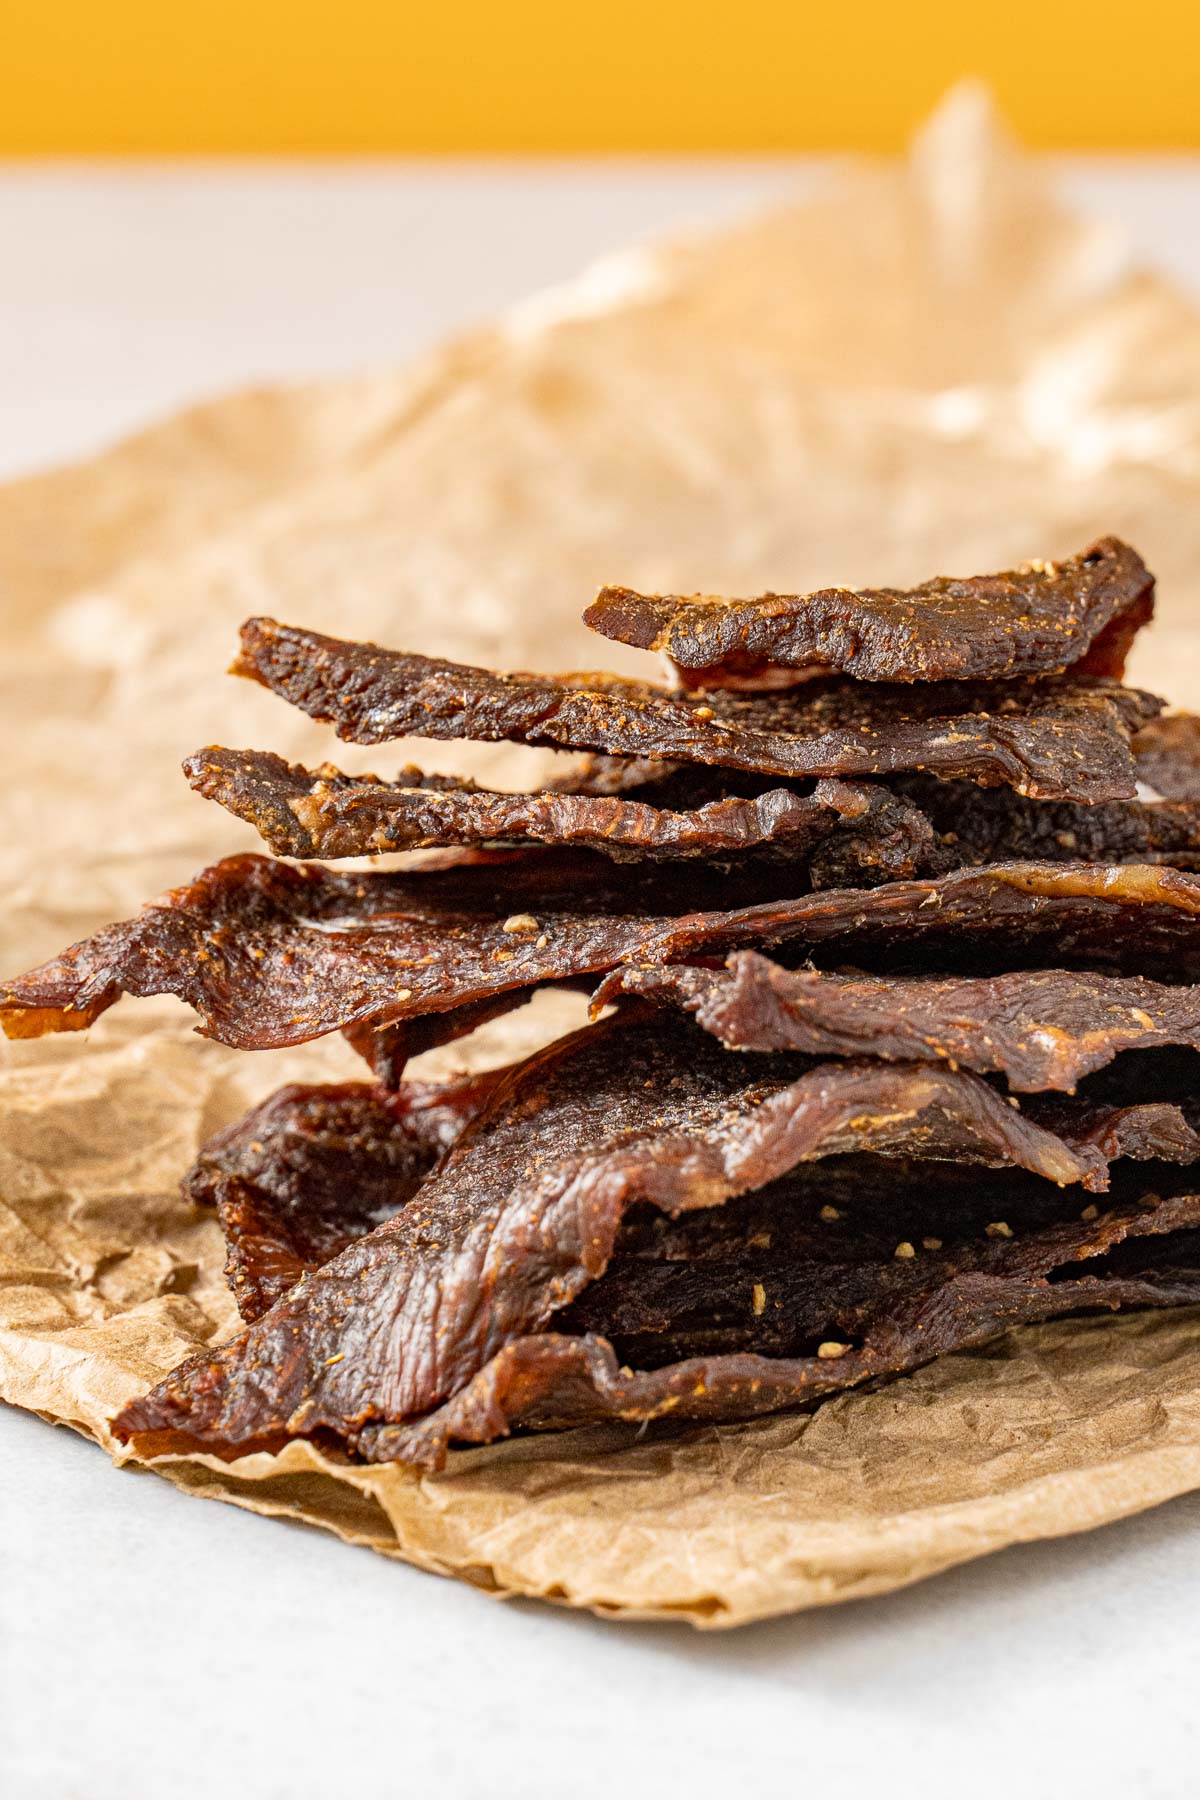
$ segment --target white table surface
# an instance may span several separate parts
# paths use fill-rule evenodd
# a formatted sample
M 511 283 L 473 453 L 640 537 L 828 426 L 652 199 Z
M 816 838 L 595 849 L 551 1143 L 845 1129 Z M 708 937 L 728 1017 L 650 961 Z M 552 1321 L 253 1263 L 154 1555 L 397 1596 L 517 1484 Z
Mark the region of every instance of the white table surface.
M 118 1800 L 415 1794 L 500 1800 L 554 1787 L 573 1799 L 789 1793 L 849 1800 L 875 1783 L 892 1800 L 950 1795 L 1172 1800 L 1197 1793 L 1200 1714 L 1195 1678 L 1200 1582 L 1200 1495 L 1080 1538 L 1013 1550 L 897 1595 L 727 1634 L 700 1636 L 683 1627 L 621 1626 L 526 1603 L 504 1605 L 310 1531 L 188 1498 L 149 1475 L 114 1471 L 95 1447 L 24 1414 L 0 1412 L 0 1793 L 8 1800 Z M 743 162 L 547 165 L 462 163 L 94 169 L 72 165 L 0 169 L 0 475 L 80 454 L 199 395 L 242 383 L 389 364 L 635 236 L 725 215 L 820 177 L 815 165 Z M 1116 220 L 1147 255 L 1200 292 L 1200 160 L 1061 162 L 1057 172 L 1071 198 Z

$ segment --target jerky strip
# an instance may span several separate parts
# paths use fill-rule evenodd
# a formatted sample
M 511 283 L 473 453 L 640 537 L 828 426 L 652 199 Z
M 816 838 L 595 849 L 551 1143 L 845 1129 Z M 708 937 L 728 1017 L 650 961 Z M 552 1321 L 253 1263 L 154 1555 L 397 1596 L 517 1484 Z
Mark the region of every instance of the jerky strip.
M 255 1321 L 306 1272 L 325 1263 L 408 1204 L 419 1182 L 486 1103 L 502 1076 L 496 1072 L 447 1086 L 408 1084 L 395 1096 L 367 1084 L 286 1088 L 204 1147 L 184 1186 L 193 1199 L 217 1206 L 228 1247 L 227 1273 L 244 1320 Z M 783 1207 L 774 1188 L 692 1219 L 685 1231 L 650 1209 L 649 1228 L 620 1227 L 618 1250 L 630 1254 L 722 1260 L 766 1247 L 790 1259 L 811 1254 L 813 1237 L 830 1237 L 816 1210 L 820 1198 L 835 1202 L 835 1216 L 853 1212 L 860 1235 L 872 1218 L 891 1246 L 912 1233 L 902 1198 L 942 1237 L 982 1234 L 987 1222 L 1019 1204 L 1024 1218 L 1046 1223 L 1062 1213 L 1053 1188 L 1038 1174 L 1018 1190 L 1013 1169 L 1004 1169 L 1002 1196 L 997 1198 L 979 1167 L 965 1199 L 958 1163 L 941 1165 L 953 1176 L 953 1192 L 939 1212 L 932 1196 L 940 1191 L 934 1163 L 858 1155 L 807 1169 L 800 1185 L 788 1184 Z M 1193 1106 L 1156 1101 L 1108 1104 L 1076 1101 L 1032 1104 L 1025 1115 L 1085 1158 L 1091 1171 L 1124 1158 L 1191 1166 L 1200 1156 Z M 839 1165 L 856 1164 L 852 1179 Z
M 615 859 L 726 856 L 770 846 L 776 854 L 802 861 L 811 886 L 855 885 L 1014 859 L 1162 862 L 1186 868 L 1200 866 L 1200 800 L 1120 801 L 1096 805 L 1030 800 L 1010 790 L 918 777 L 902 778 L 898 794 L 878 785 L 822 780 L 809 794 L 771 785 L 772 779 L 692 767 L 637 783 L 631 774 L 612 796 L 554 788 L 531 794 L 491 793 L 445 777 L 429 792 L 420 771 L 406 768 L 396 782 L 343 774 L 327 765 L 311 772 L 270 753 L 209 748 L 183 764 L 193 787 L 253 825 L 278 855 L 336 857 L 455 845 L 502 847 L 543 843 L 594 847 Z
M 787 942 L 793 953 L 892 969 L 918 966 L 977 972 L 1043 965 L 1143 972 L 1177 982 L 1200 981 L 1200 877 L 1164 867 L 1018 863 L 868 889 L 839 889 L 753 904 L 737 904 L 770 884 L 763 872 L 634 864 L 616 872 L 599 859 L 548 852 L 543 856 L 408 873 L 352 874 L 249 856 L 226 859 L 144 909 L 136 919 L 108 927 L 0 991 L 0 1021 L 11 1038 L 87 1026 L 123 994 L 175 993 L 201 1014 L 203 1032 L 237 1048 L 267 1048 L 300 1043 L 366 1019 L 377 1025 L 460 1007 L 552 979 Z
M 961 579 L 938 577 L 910 590 L 828 588 L 804 595 L 769 594 L 753 600 L 726 600 L 708 596 L 646 595 L 621 587 L 603 587 L 583 617 L 588 625 L 608 638 L 665 655 L 690 687 L 753 683 L 783 671 L 838 672 L 866 681 L 988 680 L 1058 673 L 1067 668 L 1120 677 L 1131 639 L 1153 613 L 1154 581 L 1134 549 L 1109 536 L 1079 555 L 1054 563 L 1037 561 L 1012 572 Z
M 1094 1146 L 1076 1148 L 1032 1123 L 977 1077 L 927 1065 L 825 1064 L 731 1057 L 690 1025 L 649 1015 L 621 1015 L 564 1040 L 510 1072 L 412 1205 L 309 1276 L 231 1344 L 198 1354 L 122 1414 L 116 1429 L 146 1453 L 199 1445 L 227 1454 L 325 1430 L 349 1439 L 371 1420 L 395 1422 L 426 1411 L 459 1391 L 507 1342 L 541 1328 L 606 1269 L 625 1213 L 639 1199 L 670 1213 L 714 1206 L 785 1175 L 800 1163 L 851 1151 L 914 1153 L 1030 1169 L 1054 1182 L 1104 1188 L 1108 1169 Z
M 901 691 L 830 678 L 784 694 L 684 696 L 610 676 L 503 674 L 335 639 L 259 617 L 244 624 L 234 672 L 258 681 L 351 741 L 372 744 L 400 736 L 518 742 L 699 763 L 795 777 L 862 776 L 920 770 L 992 784 L 1006 783 L 1034 797 L 1094 802 L 1133 797 L 1136 783 L 1127 738 L 1161 709 L 1154 697 L 1104 681 L 1069 678 L 1031 683 L 929 684 Z
M 752 797 L 724 796 L 681 812 L 633 798 L 545 790 L 532 794 L 484 792 L 474 787 L 426 789 L 411 781 L 418 772 L 406 769 L 397 783 L 366 776 L 350 777 L 328 768 L 309 771 L 269 752 L 209 748 L 186 759 L 184 768 L 192 787 L 253 825 L 273 852 L 287 857 L 347 857 L 437 846 L 507 846 L 540 843 L 596 848 L 616 859 L 724 856 L 771 843 L 794 858 L 804 858 L 836 835 L 839 871 L 879 871 L 883 879 L 912 874 L 932 839 L 931 828 L 911 804 L 879 787 L 823 779 L 809 795 L 774 787 Z
M 395 1094 L 364 1083 L 285 1087 L 206 1144 L 184 1182 L 184 1192 L 197 1204 L 215 1206 L 227 1244 L 226 1275 L 244 1319 L 259 1317 L 309 1269 L 324 1263 L 406 1205 L 432 1169 L 497 1086 L 501 1071 L 493 1071 L 454 1083 L 407 1083 Z
M 785 969 L 759 953 L 736 953 L 722 969 L 674 965 L 626 967 L 607 980 L 595 998 L 598 1007 L 625 993 L 680 1005 L 728 1048 L 745 1051 L 791 1051 L 820 1056 L 871 1055 L 887 1059 L 944 1061 L 983 1074 L 1002 1073 L 1016 1092 L 1073 1091 L 1077 1083 L 1125 1051 L 1181 1044 L 1200 1051 L 1200 988 L 1060 969 L 1014 972 L 988 979 L 887 978 Z
M 450 1443 L 487 1443 L 519 1429 L 564 1428 L 615 1420 L 737 1420 L 813 1403 L 834 1393 L 911 1372 L 942 1354 L 977 1347 L 1020 1325 L 1110 1308 L 1188 1306 L 1200 1300 L 1200 1196 L 1179 1196 L 1149 1208 L 1051 1228 L 1016 1241 L 987 1241 L 949 1258 L 913 1258 L 914 1278 L 906 1293 L 881 1278 L 876 1304 L 860 1299 L 852 1330 L 832 1319 L 828 1336 L 796 1356 L 776 1357 L 748 1351 L 693 1357 L 643 1372 L 625 1366 L 606 1336 L 545 1334 L 524 1337 L 503 1348 L 450 1402 L 418 1422 L 367 1426 L 357 1437 L 356 1449 L 372 1461 L 396 1460 L 434 1470 L 442 1466 Z

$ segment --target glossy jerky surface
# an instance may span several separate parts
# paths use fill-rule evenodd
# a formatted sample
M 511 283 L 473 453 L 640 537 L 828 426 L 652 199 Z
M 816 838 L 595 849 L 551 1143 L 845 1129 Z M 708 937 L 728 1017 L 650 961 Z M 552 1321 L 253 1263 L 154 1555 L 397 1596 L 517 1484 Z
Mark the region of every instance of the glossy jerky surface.
M 110 926 L 0 991 L 0 1018 L 9 1037 L 86 1027 L 122 994 L 174 993 L 195 1008 L 206 1033 L 238 1048 L 265 1048 L 298 1043 L 368 1020 L 376 1027 L 469 1005 L 544 981 L 609 970 L 621 964 L 655 964 L 723 954 L 742 947 L 786 946 L 791 961 L 808 956 L 878 968 L 995 973 L 1011 967 L 1092 967 L 1185 983 L 1200 980 L 1200 876 L 1165 867 L 1016 863 L 866 889 L 838 889 L 745 905 L 736 901 L 779 885 L 778 872 L 751 867 L 632 865 L 618 869 L 584 853 L 549 853 L 411 873 L 352 874 L 246 856 L 227 859 L 122 924 Z
M 839 672 L 866 681 L 891 682 L 998 679 L 1052 674 L 1070 667 L 1119 678 L 1133 634 L 1152 616 L 1154 582 L 1135 550 L 1109 536 L 1079 555 L 1052 563 L 1036 562 L 1011 572 L 963 579 L 938 577 L 912 590 L 828 588 L 804 595 L 771 594 L 745 600 L 641 594 L 622 587 L 604 587 L 584 615 L 586 623 L 606 637 L 665 655 L 690 686 L 750 683 L 787 671 Z
M 1020 971 L 989 978 L 881 977 L 786 969 L 757 952 L 736 953 L 723 969 L 668 965 L 626 968 L 603 984 L 598 1003 L 626 994 L 678 1005 L 730 1049 L 762 1052 L 785 1050 L 823 1057 L 869 1055 L 887 1059 L 940 1061 L 984 1074 L 1001 1073 L 1015 1092 L 1072 1091 L 1078 1082 L 1128 1051 L 1180 1045 L 1200 1051 L 1200 988 L 1062 969 Z
M 922 684 L 905 688 L 856 683 L 839 677 L 811 681 L 787 693 L 684 695 L 606 675 L 553 676 L 504 674 L 344 641 L 261 618 L 245 623 L 234 672 L 256 680 L 350 740 L 370 744 L 401 736 L 515 742 L 704 764 L 792 777 L 854 777 L 920 770 L 1011 787 L 1035 797 L 1097 801 L 1134 797 L 1135 781 L 1128 736 L 1157 714 L 1161 701 L 1109 681 L 1072 677 L 1036 682 Z
M 366 1083 L 286 1087 L 205 1144 L 183 1185 L 191 1200 L 216 1207 L 227 1245 L 226 1274 L 244 1319 L 258 1318 L 310 1268 L 319 1266 L 401 1209 L 497 1086 L 499 1070 L 451 1083 L 407 1083 L 395 1094 Z
M 234 1342 L 193 1358 L 120 1416 L 116 1429 L 146 1454 L 199 1445 L 226 1454 L 315 1432 L 359 1444 L 366 1426 L 402 1424 L 457 1396 L 507 1347 L 545 1327 L 609 1267 L 625 1217 L 636 1202 L 673 1215 L 722 1205 L 788 1175 L 802 1163 L 852 1152 L 941 1158 L 1032 1171 L 1050 1183 L 1102 1190 L 1110 1179 L 1104 1152 L 1093 1142 L 1074 1143 L 1036 1124 L 978 1077 L 928 1065 L 812 1064 L 804 1059 L 732 1057 L 689 1024 L 644 1014 L 619 1016 L 566 1039 L 508 1073 L 412 1204 L 309 1275 Z M 1140 1137 L 1144 1148 L 1167 1126 L 1166 1115 Z

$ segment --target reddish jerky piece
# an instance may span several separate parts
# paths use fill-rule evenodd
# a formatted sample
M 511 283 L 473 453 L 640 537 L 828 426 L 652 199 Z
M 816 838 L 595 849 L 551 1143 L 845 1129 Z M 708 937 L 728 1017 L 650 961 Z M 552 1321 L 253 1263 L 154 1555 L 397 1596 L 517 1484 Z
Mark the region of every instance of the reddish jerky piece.
M 641 1200 L 671 1214 L 719 1205 L 788 1173 L 801 1163 L 850 1151 L 924 1155 L 1029 1169 L 1053 1182 L 1103 1188 L 1109 1177 L 1103 1156 L 1093 1144 L 1078 1148 L 1026 1119 L 977 1076 L 927 1066 L 856 1063 L 810 1066 L 783 1058 L 731 1057 L 688 1023 L 623 1014 L 564 1040 L 510 1072 L 410 1207 L 307 1277 L 234 1342 L 194 1357 L 121 1415 L 116 1430 L 146 1453 L 198 1445 L 225 1454 L 325 1431 L 350 1440 L 369 1422 L 399 1422 L 450 1399 L 511 1340 L 540 1329 L 604 1272 L 628 1207 Z
M 1058 673 L 1069 667 L 1119 678 L 1132 637 L 1153 614 L 1154 581 L 1134 549 L 1109 536 L 1079 555 L 1055 563 L 1037 562 L 1015 571 L 969 578 L 936 578 L 913 589 L 826 589 L 803 595 L 770 594 L 747 600 L 641 594 L 622 587 L 603 587 L 583 617 L 588 625 L 608 638 L 665 655 L 688 686 L 742 685 L 789 678 L 787 672 L 839 672 L 865 681 L 989 680 Z
M 830 678 L 781 694 L 687 696 L 605 675 L 555 676 L 504 674 L 339 640 L 259 617 L 244 624 L 234 672 L 256 680 L 350 740 L 371 744 L 402 736 L 516 742 L 651 757 L 801 778 L 875 775 L 920 770 L 992 784 L 1006 783 L 1034 797 L 1094 802 L 1133 797 L 1136 789 L 1128 736 L 1156 714 L 1162 702 L 1142 692 L 1087 678 L 997 684 L 926 684 L 902 690 Z
M 817 1353 L 775 1357 L 750 1350 L 695 1356 L 643 1371 L 624 1366 L 607 1336 L 546 1333 L 521 1338 L 506 1346 L 450 1401 L 420 1421 L 366 1426 L 356 1439 L 359 1453 L 375 1461 L 395 1460 L 431 1469 L 441 1468 L 451 1443 L 487 1443 L 519 1429 L 565 1428 L 610 1421 L 729 1421 L 812 1404 L 832 1394 L 913 1371 L 937 1356 L 982 1345 L 1018 1325 L 1109 1309 L 1192 1305 L 1200 1299 L 1200 1196 L 1180 1196 L 1146 1208 L 1112 1213 L 1091 1222 L 1065 1223 L 1014 1241 L 990 1240 L 952 1258 L 913 1256 L 911 1285 L 899 1291 L 878 1265 L 878 1301 L 870 1305 L 864 1282 L 846 1326 L 833 1316 Z
M 1142 971 L 1182 983 L 1200 978 L 1200 877 L 1165 867 L 1016 863 L 873 888 L 838 889 L 752 904 L 737 903 L 788 884 L 787 868 L 629 865 L 618 871 L 585 853 L 549 853 L 404 874 L 350 874 L 249 856 L 230 858 L 149 906 L 134 920 L 110 926 L 0 991 L 0 1020 L 12 1038 L 86 1026 L 124 994 L 174 993 L 196 1008 L 206 1033 L 238 1048 L 264 1048 L 299 1043 L 368 1019 L 375 1026 L 469 1005 L 547 980 L 787 942 L 794 953 L 891 969 L 919 966 L 975 972 L 1042 965 Z
M 396 1095 L 367 1084 L 286 1088 L 205 1146 L 183 1186 L 194 1201 L 216 1205 L 228 1246 L 227 1273 L 244 1320 L 252 1323 L 308 1270 L 324 1264 L 408 1204 L 422 1180 L 489 1099 L 504 1072 L 495 1071 L 454 1084 L 408 1084 Z M 898 1239 L 913 1237 L 912 1220 L 919 1211 L 922 1229 L 947 1239 L 982 1234 L 987 1222 L 1019 1205 L 1023 1221 L 1049 1222 L 1061 1215 L 1062 1202 L 1043 1177 L 1030 1175 L 1021 1187 L 1012 1169 L 976 1169 L 967 1195 L 959 1165 L 860 1155 L 833 1158 L 684 1225 L 646 1208 L 623 1221 L 614 1254 L 728 1261 L 763 1249 L 793 1261 L 832 1241 L 819 1204 L 836 1202 L 834 1217 L 854 1216 L 859 1237 L 869 1226 L 882 1236 L 887 1256 Z M 1129 1095 L 1120 1103 L 1038 1097 L 1024 1115 L 1084 1156 L 1092 1170 L 1123 1158 L 1191 1166 L 1200 1154 L 1192 1102 L 1141 1101 Z M 1189 1093 L 1195 1084 L 1195 1064 L 1175 1085 Z
M 227 1243 L 226 1274 L 244 1319 L 259 1317 L 309 1269 L 318 1266 L 401 1209 L 497 1086 L 501 1071 L 492 1071 L 453 1083 L 407 1083 L 395 1094 L 365 1083 L 285 1087 L 204 1145 L 183 1186 L 193 1202 L 216 1207 Z
M 546 844 L 597 848 L 614 859 L 720 857 L 770 844 L 792 857 L 805 859 L 832 837 L 841 867 L 880 871 L 886 877 L 913 874 L 932 837 L 928 824 L 913 806 L 882 788 L 825 780 L 808 795 L 777 787 L 749 797 L 725 794 L 682 812 L 631 797 L 546 790 L 531 794 L 483 792 L 471 785 L 456 792 L 444 783 L 434 792 L 412 783 L 410 769 L 395 784 L 370 776 L 349 777 L 328 769 L 309 771 L 267 752 L 228 750 L 213 746 L 188 758 L 183 766 L 193 787 L 253 825 L 276 855 L 336 858 L 430 847 Z
M 871 1055 L 887 1059 L 943 1061 L 984 1074 L 1002 1073 L 1015 1091 L 1073 1090 L 1078 1082 L 1126 1051 L 1182 1044 L 1200 1051 L 1200 988 L 1060 969 L 1020 971 L 989 978 L 887 977 L 788 970 L 756 952 L 739 952 L 721 969 L 674 965 L 624 968 L 604 983 L 595 1000 L 598 1007 L 625 993 L 680 1005 L 728 1048 L 756 1052 L 787 1050 L 818 1056 Z

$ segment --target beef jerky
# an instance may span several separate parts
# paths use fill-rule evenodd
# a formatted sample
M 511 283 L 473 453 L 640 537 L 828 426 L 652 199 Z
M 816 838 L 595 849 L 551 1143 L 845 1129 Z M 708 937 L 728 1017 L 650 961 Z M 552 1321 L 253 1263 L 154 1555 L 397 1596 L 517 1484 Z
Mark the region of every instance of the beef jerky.
M 605 1272 L 625 1215 L 636 1200 L 673 1214 L 722 1204 L 781 1177 L 804 1162 L 849 1151 L 922 1155 L 1024 1168 L 1055 1182 L 1103 1189 L 1109 1172 L 1095 1145 L 1079 1149 L 1033 1123 L 978 1077 L 928 1065 L 812 1064 L 792 1059 L 731 1057 L 692 1026 L 647 1015 L 620 1015 L 562 1041 L 510 1072 L 411 1205 L 310 1275 L 230 1344 L 195 1356 L 122 1414 L 115 1429 L 145 1454 L 194 1446 L 229 1455 L 323 1432 L 353 1444 L 372 1423 L 399 1423 L 446 1402 L 508 1344 L 542 1327 Z
M 882 968 L 996 973 L 1006 967 L 1090 967 L 1182 982 L 1200 981 L 1200 877 L 1165 867 L 1016 863 L 873 888 L 838 889 L 747 904 L 748 896 L 770 890 L 764 871 L 634 864 L 618 870 L 582 852 L 545 855 L 408 873 L 343 873 L 251 856 L 228 858 L 146 908 L 136 919 L 108 927 L 0 991 L 0 1021 L 11 1038 L 87 1027 L 123 994 L 174 993 L 200 1013 L 204 1033 L 238 1048 L 280 1048 L 369 1020 L 374 1027 L 483 1002 L 488 996 L 620 966 L 682 961 L 747 947 L 788 946 L 788 954 Z
M 898 792 L 917 808 L 932 830 L 934 845 L 920 853 L 921 873 L 939 873 L 955 867 L 984 865 L 989 862 L 1032 859 L 1110 862 L 1160 862 L 1183 868 L 1200 867 L 1200 783 L 1195 797 L 1150 801 L 1139 799 L 1090 805 L 1025 799 L 1010 789 L 984 789 L 975 784 L 939 781 L 923 776 L 899 779 Z
M 498 1070 L 450 1083 L 407 1083 L 395 1094 L 366 1083 L 286 1087 L 205 1144 L 183 1187 L 194 1203 L 216 1207 L 227 1244 L 226 1274 L 244 1319 L 259 1317 L 309 1269 L 324 1263 L 406 1205 L 434 1166 L 479 1110 L 501 1078 Z
M 687 686 L 753 685 L 830 671 L 877 682 L 1004 679 L 1057 673 L 1067 668 L 1119 677 L 1134 634 L 1153 614 L 1154 581 L 1134 549 L 1111 537 L 1102 539 L 1081 554 L 1056 563 L 1036 561 L 1012 572 L 962 579 L 938 577 L 911 590 L 830 588 L 803 595 L 770 594 L 748 600 L 642 594 L 620 587 L 603 587 L 584 616 L 587 624 L 608 638 L 664 655 Z
M 471 1024 L 519 1002 L 539 983 L 608 968 L 629 947 L 641 947 L 706 900 L 715 917 L 730 906 L 789 890 L 793 879 L 777 870 L 636 866 L 617 872 L 607 860 L 584 852 L 548 852 L 534 859 L 501 855 L 412 872 L 343 873 L 252 856 L 228 858 L 144 908 L 138 918 L 106 928 L 0 993 L 0 1018 L 11 1037 L 86 1027 L 122 994 L 175 993 L 196 1007 L 208 1034 L 242 1049 L 300 1043 L 341 1027 L 423 1021 L 405 1038 L 407 1054 L 458 1035 L 460 1008 L 474 1008 Z
M 825 1057 L 869 1054 L 886 1059 L 942 1061 L 983 1074 L 999 1073 L 1016 1092 L 1073 1091 L 1079 1081 L 1127 1051 L 1182 1044 L 1200 1052 L 1200 989 L 1085 971 L 1038 969 L 985 978 L 881 977 L 786 969 L 758 953 L 745 950 L 719 969 L 678 965 L 625 967 L 601 986 L 597 1006 L 626 994 L 680 1005 L 729 1049 L 758 1052 L 786 1050 Z
M 1167 715 L 1152 721 L 1138 732 L 1134 745 L 1139 783 L 1165 800 L 1200 801 L 1200 715 L 1184 713 Z
M 412 1197 L 420 1181 L 482 1108 L 504 1073 L 496 1070 L 452 1085 L 408 1083 L 397 1095 L 367 1084 L 286 1088 L 204 1146 L 183 1186 L 194 1201 L 216 1205 L 228 1245 L 227 1273 L 244 1320 L 254 1321 L 308 1270 L 320 1266 L 399 1211 Z M 617 1246 L 623 1253 L 728 1257 L 773 1241 L 776 1254 L 801 1254 L 793 1232 L 813 1216 L 818 1197 L 834 1201 L 839 1215 L 847 1209 L 847 1176 L 834 1165 L 855 1162 L 850 1198 L 857 1209 L 867 1206 L 895 1236 L 898 1198 L 920 1185 L 922 1214 L 947 1233 L 927 1190 L 940 1191 L 934 1164 L 892 1156 L 835 1157 L 801 1182 L 808 1211 L 792 1193 L 782 1214 L 773 1188 L 731 1209 L 719 1208 L 687 1227 L 685 1251 L 672 1242 L 682 1228 L 651 1209 L 653 1229 L 641 1231 L 648 1247 L 622 1225 Z M 1200 1159 L 1194 1061 L 1178 1103 L 1127 1097 L 1120 1102 L 1039 1098 L 1026 1106 L 1023 1115 L 1083 1156 L 1087 1176 L 1124 1158 L 1189 1166 Z M 1022 1191 L 1009 1167 L 996 1195 L 979 1167 L 972 1185 L 972 1206 L 964 1209 L 959 1164 L 945 1164 L 953 1177 L 952 1208 L 964 1233 L 973 1215 L 979 1231 L 1018 1197 L 1024 1216 L 1057 1217 L 1044 1177 L 1031 1176 Z M 976 1155 L 987 1148 L 976 1135 L 967 1146 Z M 951 1103 L 968 1090 L 951 1088 Z
M 311 772 L 269 753 L 212 748 L 189 758 L 184 766 L 194 787 L 252 824 L 277 855 L 336 857 L 452 845 L 516 846 L 543 843 L 592 846 L 617 860 L 731 855 L 764 848 L 802 863 L 810 886 L 862 884 L 1016 859 L 1165 863 L 1184 868 L 1200 867 L 1200 800 L 1120 801 L 1096 805 L 1030 800 L 1010 790 L 916 776 L 899 779 L 897 793 L 879 785 L 822 780 L 808 793 L 772 784 L 774 779 L 692 767 L 637 780 L 627 775 L 618 794 L 604 795 L 558 787 L 531 794 L 490 793 L 443 776 L 434 792 L 420 788 L 421 772 L 407 768 L 396 782 L 341 774 L 327 765 Z
M 931 683 L 900 690 L 829 677 L 788 693 L 687 696 L 610 676 L 504 674 L 344 641 L 261 618 L 245 623 L 234 672 L 256 680 L 350 740 L 370 744 L 401 736 L 517 742 L 705 764 L 796 778 L 876 775 L 919 770 L 991 784 L 1006 783 L 1033 797 L 1093 802 L 1134 797 L 1136 781 L 1127 737 L 1157 714 L 1161 701 L 1109 681 L 1079 678 L 995 684 Z
M 808 1291 L 810 1337 L 793 1354 L 776 1356 L 750 1350 L 695 1355 L 646 1369 L 634 1369 L 604 1334 L 537 1333 L 507 1344 L 456 1396 L 422 1420 L 397 1424 L 369 1424 L 355 1441 L 360 1456 L 438 1469 L 452 1443 L 486 1443 L 521 1429 L 565 1428 L 610 1421 L 717 1421 L 742 1419 L 812 1404 L 837 1392 L 902 1376 L 943 1354 L 980 1346 L 1022 1324 L 1119 1308 L 1182 1306 L 1200 1301 L 1200 1196 L 1180 1196 L 1143 1208 L 1060 1225 L 1011 1241 L 986 1239 L 949 1257 L 913 1256 L 909 1280 L 893 1281 L 895 1262 L 874 1265 L 875 1280 L 852 1283 L 844 1324 L 827 1301 L 847 1298 L 841 1285 L 831 1291 L 827 1267 Z M 739 1298 L 751 1313 L 767 1283 L 744 1279 Z M 806 1294 L 801 1278 L 777 1294 L 782 1312 Z M 631 1334 L 624 1347 L 633 1354 L 641 1339 Z M 767 1328 L 760 1341 L 778 1341 L 778 1331 Z
M 281 856 L 335 858 L 445 846 L 515 846 L 542 843 L 599 849 L 614 859 L 722 857 L 770 844 L 794 859 L 808 859 L 832 837 L 839 875 L 857 870 L 887 879 L 917 872 L 919 853 L 932 843 L 931 828 L 912 804 L 880 787 L 822 779 L 807 795 L 776 786 L 747 797 L 725 793 L 682 811 L 636 797 L 545 790 L 528 794 L 481 791 L 472 784 L 429 790 L 412 781 L 419 772 L 407 769 L 395 783 L 372 776 L 347 776 L 328 768 L 309 771 L 271 753 L 210 748 L 188 758 L 183 766 L 192 786 L 254 826 L 272 851 Z M 706 771 L 698 771 L 715 790 L 722 784 Z
M 718 1209 L 724 1216 L 687 1214 L 635 1248 L 622 1231 L 606 1272 L 554 1321 L 557 1329 L 574 1334 L 601 1333 L 626 1362 L 645 1370 L 688 1358 L 748 1351 L 771 1356 L 813 1355 L 821 1341 L 859 1339 L 868 1316 L 883 1302 L 943 1278 L 948 1264 L 959 1269 L 996 1259 L 994 1246 L 1098 1219 L 1100 1207 L 1081 1209 L 1044 1183 L 1013 1181 L 1009 1193 L 992 1197 L 993 1212 L 973 1204 L 962 1175 L 930 1204 L 914 1169 L 885 1197 L 872 1190 L 867 1204 L 853 1198 L 837 1208 L 819 1207 L 799 1176 L 783 1182 L 745 1207 Z M 1126 1200 L 1104 1210 L 1130 1215 L 1142 1207 Z M 895 1255 L 898 1245 L 912 1246 L 913 1255 Z

